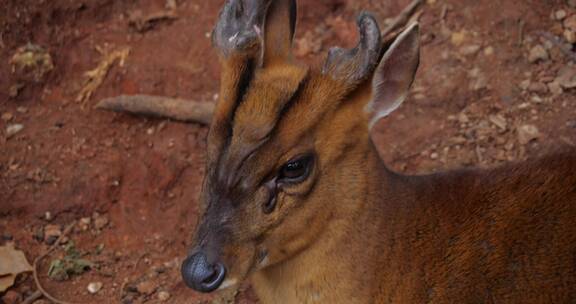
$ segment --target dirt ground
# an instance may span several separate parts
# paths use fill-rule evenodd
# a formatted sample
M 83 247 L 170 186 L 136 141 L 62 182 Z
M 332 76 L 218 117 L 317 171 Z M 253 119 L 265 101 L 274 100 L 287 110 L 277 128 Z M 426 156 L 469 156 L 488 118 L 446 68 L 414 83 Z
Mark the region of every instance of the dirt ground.
M 63 255 L 61 249 L 40 263 L 39 276 L 46 289 L 59 299 L 77 303 L 209 303 L 213 298 L 188 290 L 180 280 L 179 267 L 197 221 L 197 200 L 203 175 L 206 126 L 99 111 L 93 108 L 98 100 L 116 95 L 142 93 L 213 102 L 218 89 L 219 67 L 208 38 L 222 1 L 172 0 L 4 0 L 0 5 L 0 207 L 0 245 L 12 243 L 32 260 L 47 249 L 61 230 L 74 220 L 77 224 L 64 242 L 71 243 L 94 265 L 91 270 L 59 282 L 47 276 L 50 261 Z M 388 165 L 399 172 L 422 173 L 466 166 L 493 166 L 503 162 L 531 158 L 576 144 L 576 53 L 572 52 L 576 37 L 576 1 L 552 0 L 493 1 L 489 0 L 428 0 L 420 17 L 422 32 L 422 62 L 412 93 L 400 110 L 376 126 L 377 145 Z M 410 0 L 362 1 L 326 0 L 301 0 L 295 46 L 297 57 L 318 65 L 331 45 L 353 46 L 356 38 L 354 18 L 362 10 L 372 11 L 384 25 L 402 9 Z M 31 274 L 23 274 L 0 302 L 18 303 L 36 290 Z M 257 303 L 246 285 L 235 297 L 237 303 Z M 94 73 L 89 78 L 86 73 L 100 65 L 105 68 L 100 86 Z M 18 60 L 27 51 L 40 57 L 30 65 Z M 84 86 L 96 83 L 92 94 L 79 97 Z M 102 283 L 101 289 L 92 295 L 87 289 L 89 283 Z M 112 58 L 113 51 L 124 51 L 124 58 Z

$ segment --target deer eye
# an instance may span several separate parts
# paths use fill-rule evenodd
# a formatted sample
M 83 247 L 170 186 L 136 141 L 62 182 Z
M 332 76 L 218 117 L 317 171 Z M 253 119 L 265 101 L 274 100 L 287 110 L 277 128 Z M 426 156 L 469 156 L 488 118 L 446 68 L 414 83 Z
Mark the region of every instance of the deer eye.
M 301 156 L 289 161 L 281 167 L 279 174 L 279 180 L 283 182 L 291 183 L 295 183 L 303 181 L 309 174 L 312 166 L 313 160 L 312 155 L 305 155 Z

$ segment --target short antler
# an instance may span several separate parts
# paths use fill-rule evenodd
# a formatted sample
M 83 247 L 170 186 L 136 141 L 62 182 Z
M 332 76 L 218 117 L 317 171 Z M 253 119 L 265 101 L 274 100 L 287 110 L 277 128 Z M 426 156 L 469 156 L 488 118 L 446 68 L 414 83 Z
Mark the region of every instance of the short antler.
M 212 36 L 213 42 L 217 49 L 226 57 L 234 53 L 247 53 L 254 54 L 262 47 L 263 23 L 265 18 L 266 12 L 271 0 L 228 0 L 222 10 Z
M 370 75 L 378 63 L 379 58 L 382 45 L 380 31 L 377 23 L 373 16 L 365 12 L 358 17 L 357 22 L 360 36 L 359 41 L 356 47 L 348 50 L 337 47 L 334 47 L 329 50 L 327 58 L 322 70 L 324 74 L 330 75 L 335 79 L 344 81 L 353 84 L 360 82 Z

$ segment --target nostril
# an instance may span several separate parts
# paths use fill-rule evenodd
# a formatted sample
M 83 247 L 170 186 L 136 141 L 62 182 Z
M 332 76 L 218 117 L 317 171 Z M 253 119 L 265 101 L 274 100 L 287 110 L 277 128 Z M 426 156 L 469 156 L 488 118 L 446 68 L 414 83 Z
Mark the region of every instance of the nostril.
M 183 279 L 187 286 L 201 292 L 211 292 L 219 287 L 224 279 L 226 274 L 226 269 L 222 263 L 217 263 L 212 265 L 208 262 L 205 254 L 201 252 L 198 252 L 187 258 L 182 264 L 181 271 Z

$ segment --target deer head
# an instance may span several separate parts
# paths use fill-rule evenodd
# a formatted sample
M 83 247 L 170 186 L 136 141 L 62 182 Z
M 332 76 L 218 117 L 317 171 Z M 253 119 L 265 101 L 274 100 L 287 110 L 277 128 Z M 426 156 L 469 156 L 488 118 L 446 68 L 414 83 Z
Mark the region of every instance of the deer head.
M 369 130 L 373 124 L 399 106 L 410 88 L 419 60 L 418 24 L 411 25 L 390 44 L 383 45 L 377 23 L 371 15 L 363 12 L 357 20 L 360 36 L 357 46 L 349 50 L 338 48 L 331 49 L 321 69 L 309 68 L 295 62 L 291 53 L 291 46 L 295 28 L 296 0 L 227 0 L 212 35 L 222 66 L 220 99 L 216 108 L 208 138 L 208 161 L 201 199 L 203 210 L 191 253 L 182 266 L 182 275 L 187 285 L 199 291 L 208 292 L 229 284 L 222 284 L 226 277 L 232 283 L 242 281 L 252 273 L 290 258 L 312 244 L 325 228 L 339 206 L 334 190 L 362 181 L 358 172 L 366 171 L 361 161 L 367 150 L 372 148 Z

